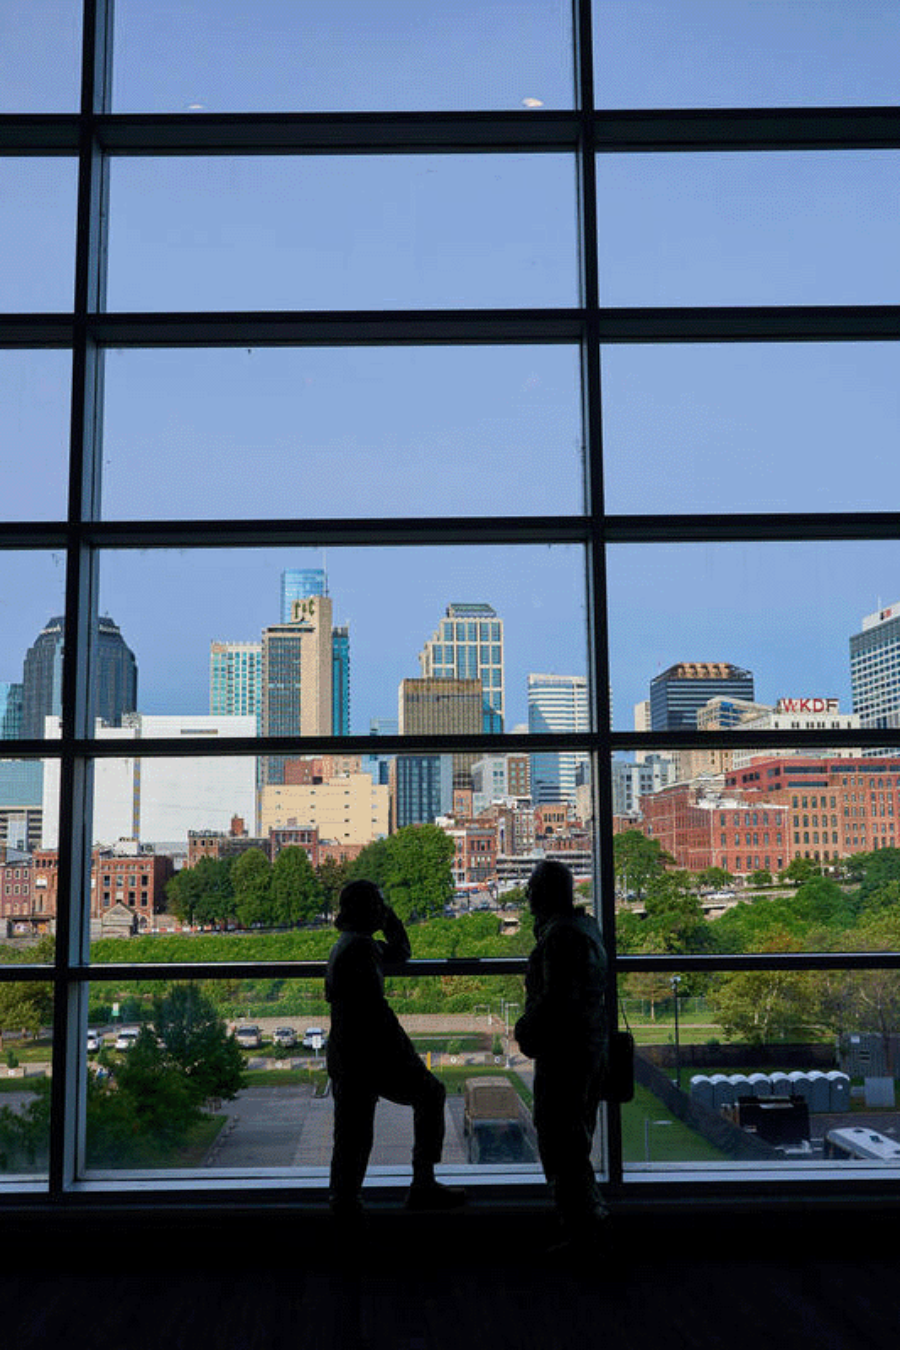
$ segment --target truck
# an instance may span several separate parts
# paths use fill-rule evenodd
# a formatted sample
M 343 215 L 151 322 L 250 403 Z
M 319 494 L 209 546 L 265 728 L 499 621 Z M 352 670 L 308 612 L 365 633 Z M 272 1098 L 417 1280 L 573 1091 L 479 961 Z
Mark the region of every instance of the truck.
M 508 1078 L 497 1075 L 468 1078 L 464 1084 L 463 1132 L 467 1141 L 468 1161 L 474 1164 L 536 1163 L 537 1158 L 533 1125 L 518 1094 Z

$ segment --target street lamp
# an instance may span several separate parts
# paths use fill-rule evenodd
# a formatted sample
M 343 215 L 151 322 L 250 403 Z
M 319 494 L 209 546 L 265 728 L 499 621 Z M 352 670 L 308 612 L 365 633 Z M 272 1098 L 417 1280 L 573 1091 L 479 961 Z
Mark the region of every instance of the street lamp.
M 675 1052 L 675 1085 L 680 1091 L 681 1085 L 680 1045 L 679 1038 L 679 1011 L 678 1002 L 681 977 L 673 974 L 670 981 L 674 997 L 674 1030 Z
M 650 1126 L 667 1126 L 673 1123 L 670 1119 L 658 1119 L 654 1120 L 645 1116 L 644 1125 L 645 1151 L 645 1160 L 649 1163 L 651 1159 L 650 1152 Z
M 506 1038 L 506 1067 L 510 1068 L 510 1009 L 518 1009 L 519 1004 L 515 1002 L 505 1002 L 504 1007 Z

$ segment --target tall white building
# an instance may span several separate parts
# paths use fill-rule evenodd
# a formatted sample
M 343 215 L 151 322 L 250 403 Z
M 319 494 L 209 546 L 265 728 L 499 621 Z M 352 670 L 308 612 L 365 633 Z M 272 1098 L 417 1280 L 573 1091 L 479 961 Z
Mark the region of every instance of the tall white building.
M 850 664 L 853 710 L 859 717 L 859 725 L 863 728 L 897 728 L 900 724 L 900 602 L 862 618 L 862 631 L 850 637 Z
M 137 713 L 124 715 L 121 728 L 95 724 L 96 739 L 122 741 L 122 756 L 96 759 L 94 766 L 93 823 L 91 835 L 92 845 L 111 845 L 124 838 L 152 844 L 186 842 L 189 829 L 227 832 L 235 815 L 250 823 L 256 821 L 256 758 L 252 756 L 228 757 L 140 757 L 133 748 L 134 741 L 182 737 L 227 738 L 256 736 L 256 722 L 254 716 L 216 717 L 209 715 L 150 716 Z M 42 847 L 57 849 L 60 781 L 58 759 L 44 761 Z M 45 719 L 47 739 L 60 739 L 60 718 Z
M 585 732 L 591 729 L 587 677 L 574 675 L 529 674 L 527 683 L 528 729 L 531 734 Z M 589 763 L 589 756 L 584 752 L 535 753 L 531 757 L 531 784 L 532 798 L 535 803 L 565 801 L 575 804 L 578 767 Z

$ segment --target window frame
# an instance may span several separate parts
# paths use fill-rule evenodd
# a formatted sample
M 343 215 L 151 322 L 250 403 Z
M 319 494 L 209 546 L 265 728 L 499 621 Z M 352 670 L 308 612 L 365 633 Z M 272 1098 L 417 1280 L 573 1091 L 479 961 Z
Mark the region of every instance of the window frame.
M 0 981 L 50 978 L 55 994 L 49 1181 L 18 1188 L 59 1202 L 98 1187 L 82 1179 L 83 1041 L 88 983 L 121 979 L 130 966 L 91 966 L 89 949 L 90 825 L 93 762 L 122 752 L 117 743 L 93 740 L 89 685 L 100 551 L 109 549 L 421 544 L 580 544 L 585 555 L 590 693 L 594 730 L 546 739 L 546 749 L 583 751 L 591 757 L 595 822 L 595 893 L 610 952 L 610 989 L 618 975 L 634 971 L 900 969 L 900 952 L 712 957 L 616 956 L 612 846 L 612 756 L 616 751 L 743 748 L 747 735 L 734 731 L 635 733 L 611 731 L 605 552 L 612 543 L 727 542 L 900 539 L 900 516 L 893 512 L 641 516 L 607 514 L 604 505 L 601 352 L 606 343 L 900 341 L 900 305 L 613 308 L 600 306 L 596 161 L 604 154 L 900 149 L 900 109 L 885 107 L 765 108 L 608 111 L 594 103 L 592 0 L 573 0 L 575 106 L 571 111 L 325 114 L 111 114 L 112 0 L 83 0 L 81 104 L 76 114 L 0 115 L 0 154 L 76 156 L 78 185 L 73 306 L 69 313 L 0 314 L 0 346 L 64 349 L 73 355 L 68 509 L 65 521 L 0 523 L 0 548 L 62 551 L 66 558 L 65 647 L 61 741 L 8 741 L 8 757 L 58 758 L 62 800 L 71 805 L 60 818 L 57 946 L 55 966 L 0 965 Z M 109 347 L 406 344 L 578 343 L 581 352 L 585 503 L 583 513 L 565 517 L 329 520 L 119 521 L 99 518 L 104 350 Z M 576 171 L 581 304 L 569 309 L 110 314 L 104 302 L 110 158 L 123 155 L 417 154 L 450 150 L 483 153 L 570 153 Z M 378 752 L 535 751 L 535 736 L 505 734 L 474 737 L 380 736 Z M 779 730 L 778 745 L 797 749 L 900 746 L 899 731 Z M 260 965 L 192 963 L 177 967 L 180 978 L 321 975 L 322 963 L 267 963 Z M 141 756 L 257 754 L 258 740 L 143 742 Z M 614 1192 L 627 1197 L 635 1180 L 623 1178 L 619 1108 L 608 1108 L 609 1182 Z M 370 737 L 304 739 L 308 753 L 371 751 Z M 453 973 L 520 973 L 523 961 L 454 961 Z M 690 1174 L 690 1181 L 724 1194 L 740 1178 Z M 409 972 L 427 977 L 447 973 L 444 962 L 415 961 Z M 173 967 L 140 965 L 141 978 L 171 979 Z M 268 743 L 269 753 L 296 751 L 296 742 L 284 737 Z M 816 1188 L 847 1191 L 846 1181 L 817 1179 Z M 105 1187 L 125 1194 L 133 1187 L 126 1175 Z M 206 1182 L 181 1179 L 177 1188 L 199 1191 Z M 900 1178 L 879 1181 L 896 1194 Z

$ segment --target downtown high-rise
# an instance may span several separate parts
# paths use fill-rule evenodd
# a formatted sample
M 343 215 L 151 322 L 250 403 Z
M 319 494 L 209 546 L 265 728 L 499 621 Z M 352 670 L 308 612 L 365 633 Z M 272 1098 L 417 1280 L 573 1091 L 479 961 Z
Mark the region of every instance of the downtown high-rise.
M 860 632 L 850 636 L 850 668 L 853 712 L 859 716 L 859 725 L 863 728 L 897 728 L 900 724 L 900 603 L 879 610 L 863 618 Z
M 41 738 L 44 734 L 44 719 L 48 716 L 59 717 L 62 711 L 62 687 L 64 640 L 64 618 L 58 616 L 50 619 L 26 654 L 23 669 L 21 734 L 27 738 Z M 117 624 L 106 615 L 97 620 L 93 649 L 93 685 L 94 715 L 108 726 L 119 726 L 124 713 L 137 711 L 137 664 L 134 654 L 125 641 Z
M 330 736 L 332 732 L 333 655 L 332 646 L 332 602 L 329 596 L 314 596 L 294 602 L 291 621 L 270 626 L 263 630 L 261 645 L 261 704 L 260 727 L 262 736 L 298 737 Z M 285 755 L 266 757 L 265 782 L 281 782 Z
M 482 688 L 482 730 L 486 733 L 502 733 L 505 712 L 503 622 L 490 604 L 480 603 L 449 603 L 437 629 L 418 655 L 422 677 L 440 679 L 479 680 Z
M 539 734 L 586 732 L 590 730 L 590 714 L 587 679 L 583 676 L 533 673 L 527 676 L 528 733 Z M 575 802 L 579 768 L 589 763 L 588 754 L 579 751 L 535 752 L 531 757 L 531 794 L 535 804 L 547 802 Z

